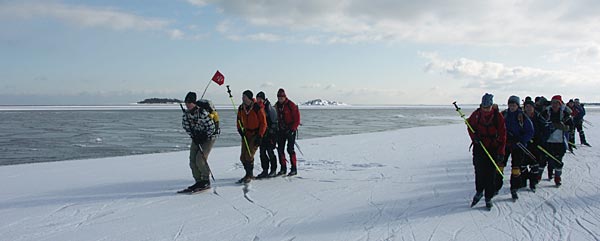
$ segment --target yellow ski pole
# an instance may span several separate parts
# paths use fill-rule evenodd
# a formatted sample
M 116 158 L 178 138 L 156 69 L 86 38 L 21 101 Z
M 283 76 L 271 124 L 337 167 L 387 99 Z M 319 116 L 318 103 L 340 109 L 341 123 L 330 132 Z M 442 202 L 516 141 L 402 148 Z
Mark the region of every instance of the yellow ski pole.
M 229 87 L 229 85 L 227 85 L 227 91 L 228 93 L 233 107 L 235 112 L 235 103 L 232 96 L 231 91 Z M 249 156 L 251 152 L 249 146 L 248 142 L 245 136 L 246 135 L 242 135 L 244 141 L 248 151 Z M 241 121 L 241 120 L 238 119 L 238 124 L 239 124 L 242 131 L 244 133 L 245 130 Z
M 501 169 L 498 166 L 495 161 L 490 154 L 487 149 L 481 141 L 477 142 L 480 144 L 484 151 L 486 153 L 490 160 L 493 164 L 500 175 L 502 175 L 501 176 L 503 180 L 504 176 Z M 456 110 L 463 119 L 465 123 L 468 127 L 471 132 L 474 133 L 475 133 L 474 129 L 472 127 L 469 123 L 465 115 L 461 110 L 461 108 L 457 106 L 456 101 L 452 103 L 455 106 Z

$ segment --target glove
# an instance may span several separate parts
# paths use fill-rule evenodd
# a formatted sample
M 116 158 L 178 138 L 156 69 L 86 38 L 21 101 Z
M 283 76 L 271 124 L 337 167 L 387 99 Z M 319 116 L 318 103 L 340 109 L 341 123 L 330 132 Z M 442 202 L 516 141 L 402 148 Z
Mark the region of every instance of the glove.
M 257 135 L 255 138 L 255 142 L 254 142 L 256 146 L 260 146 L 262 142 L 262 137 Z
M 472 142 L 475 144 L 479 144 L 481 141 L 478 136 L 474 136 L 476 137 L 473 137 Z
M 296 130 L 289 130 L 287 134 L 288 137 L 294 137 L 296 134 Z
M 244 137 L 245 135 L 245 130 L 239 129 L 238 128 L 238 132 L 241 137 Z

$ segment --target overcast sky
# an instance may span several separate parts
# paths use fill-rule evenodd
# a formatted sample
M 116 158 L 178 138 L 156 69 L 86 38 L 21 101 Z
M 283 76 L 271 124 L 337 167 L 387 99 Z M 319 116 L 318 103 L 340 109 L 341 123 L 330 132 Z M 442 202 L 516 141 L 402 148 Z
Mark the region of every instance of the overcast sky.
M 324 98 L 354 104 L 448 104 L 455 100 L 461 103 L 478 103 L 485 92 L 494 93 L 496 102 L 505 103 L 510 95 L 530 96 L 562 94 L 566 99 L 578 97 L 584 102 L 600 102 L 600 1 L 510 0 L 482 1 L 478 0 L 414 1 L 388 0 L 264 0 L 258 1 L 236 0 L 128 0 L 50 0 L 40 1 L 18 0 L 0 0 L 0 105 L 21 104 L 117 104 L 130 103 L 152 97 L 184 98 L 188 90 L 196 91 L 200 94 L 217 68 L 225 75 L 225 83 L 231 86 L 239 103 L 242 90 L 265 91 L 268 98 L 275 99 L 277 88 L 284 87 L 290 98 L 299 102 L 317 98 Z M 224 86 L 211 85 L 206 96 L 221 104 L 230 103 Z

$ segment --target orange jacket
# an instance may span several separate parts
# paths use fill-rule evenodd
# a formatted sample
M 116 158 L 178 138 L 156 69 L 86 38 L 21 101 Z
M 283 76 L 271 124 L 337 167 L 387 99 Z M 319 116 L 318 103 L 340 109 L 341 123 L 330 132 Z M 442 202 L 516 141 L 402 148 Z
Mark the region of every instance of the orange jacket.
M 266 132 L 267 126 L 266 116 L 263 108 L 261 108 L 259 104 L 255 102 L 253 102 L 250 109 L 249 107 L 243 104 L 239 106 L 238 110 L 237 119 L 238 120 L 237 127 L 239 132 L 241 129 L 239 122 L 240 120 L 246 133 L 245 136 L 248 137 L 258 135 L 262 138 Z

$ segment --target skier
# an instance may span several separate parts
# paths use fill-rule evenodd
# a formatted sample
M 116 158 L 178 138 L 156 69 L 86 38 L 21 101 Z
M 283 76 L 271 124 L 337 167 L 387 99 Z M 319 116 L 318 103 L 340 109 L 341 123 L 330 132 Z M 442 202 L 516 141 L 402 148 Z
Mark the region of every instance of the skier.
M 525 161 L 525 150 L 527 145 L 533 136 L 534 132 L 533 125 L 527 116 L 523 112 L 520 107 L 520 98 L 514 95 L 509 97 L 508 102 L 508 109 L 502 111 L 502 114 L 505 119 L 505 123 L 507 135 L 507 139 L 504 160 L 498 165 L 502 171 L 507 164 L 510 155 L 511 157 L 511 167 L 510 188 L 512 199 L 514 200 L 518 199 L 517 190 L 522 186 L 521 175 L 521 166 Z M 501 178 L 496 178 L 496 184 L 497 192 L 502 188 L 503 183 Z
M 297 160 L 294 146 L 296 139 L 297 132 L 300 122 L 300 113 L 296 104 L 287 98 L 286 94 L 284 89 L 280 88 L 277 93 L 278 101 L 275 106 L 277 112 L 279 129 L 278 127 L 278 139 L 277 144 L 278 153 L 281 166 L 281 169 L 278 175 L 284 175 L 287 171 L 286 165 L 287 159 L 286 161 L 284 150 L 286 150 L 286 141 L 287 143 L 287 151 L 290 157 L 291 167 L 289 176 L 297 175 Z
M 573 121 L 576 129 L 579 134 L 581 144 L 591 147 L 591 146 L 586 140 L 586 139 L 583 128 L 583 119 L 586 113 L 584 106 L 584 104 L 580 103 L 580 99 L 576 98 L 574 100 L 574 109 L 576 109 L 578 113 L 574 116 Z M 574 130 L 573 133 L 574 135 Z
M 256 95 L 257 103 L 264 109 L 267 123 L 267 130 L 262 141 L 260 145 L 260 157 L 261 161 L 262 173 L 255 178 L 259 179 L 269 177 L 273 177 L 277 175 L 277 158 L 275 154 L 274 149 L 276 148 L 278 123 L 276 110 L 265 96 L 264 92 L 261 91 Z M 269 165 L 270 167 L 270 173 L 269 170 Z
M 548 152 L 555 158 L 548 158 L 548 177 L 550 181 L 554 177 L 555 184 L 558 188 L 561 184 L 561 175 L 564 164 L 562 160 L 567 148 L 567 134 L 569 130 L 573 125 L 572 119 L 560 95 L 554 95 L 551 100 L 551 106 L 546 108 L 542 115 L 546 123 L 547 136 L 546 139 L 546 144 Z M 559 162 L 553 159 L 556 158 Z
M 256 151 L 262 140 L 267 128 L 267 124 L 264 111 L 260 106 L 253 98 L 253 93 L 249 90 L 245 90 L 242 97 L 243 103 L 239 107 L 237 116 L 238 124 L 237 126 L 238 132 L 242 138 L 241 153 L 240 160 L 244 167 L 246 174 L 236 183 L 248 183 L 253 179 L 254 157 Z
M 523 183 L 522 187 L 527 186 L 527 180 L 529 180 L 529 185 L 530 189 L 534 192 L 536 191 L 536 186 L 541 178 L 541 172 L 539 167 L 543 162 L 543 167 L 545 167 L 545 154 L 537 148 L 543 145 L 544 127 L 544 120 L 540 117 L 540 113 L 535 110 L 535 104 L 532 100 L 527 100 L 524 104 L 524 111 L 527 116 L 531 121 L 533 125 L 534 133 L 533 137 L 530 142 L 527 146 L 527 148 L 533 155 L 536 158 L 534 159 L 528 156 L 525 157 L 526 163 L 522 164 L 521 171 L 522 179 Z M 528 170 L 527 165 L 530 165 Z
M 476 193 L 470 206 L 472 207 L 477 204 L 484 195 L 485 190 L 485 200 L 487 209 L 491 209 L 493 205 L 492 200 L 496 189 L 494 183 L 495 179 L 498 174 L 494 162 L 500 162 L 504 160 L 506 140 L 506 131 L 504 118 L 497 108 L 493 108 L 493 95 L 486 93 L 482 98 L 481 106 L 472 113 L 468 119 L 469 125 L 474 129 L 474 133 L 468 128 L 470 137 L 473 143 L 473 163 L 475 171 L 475 175 Z M 496 159 L 491 160 L 482 147 L 481 144 L 487 149 L 491 157 Z
M 210 169 L 207 162 L 209 154 L 213 146 L 216 139 L 217 133 L 214 120 L 210 118 L 207 110 L 203 109 L 196 105 L 196 93 L 190 91 L 185 98 L 185 103 L 187 110 L 183 115 L 182 120 L 182 126 L 191 138 L 192 140 L 190 147 L 189 163 L 195 183 L 183 190 L 179 191 L 179 193 L 191 193 L 196 192 L 210 188 L 210 182 L 209 178 L 210 174 Z

